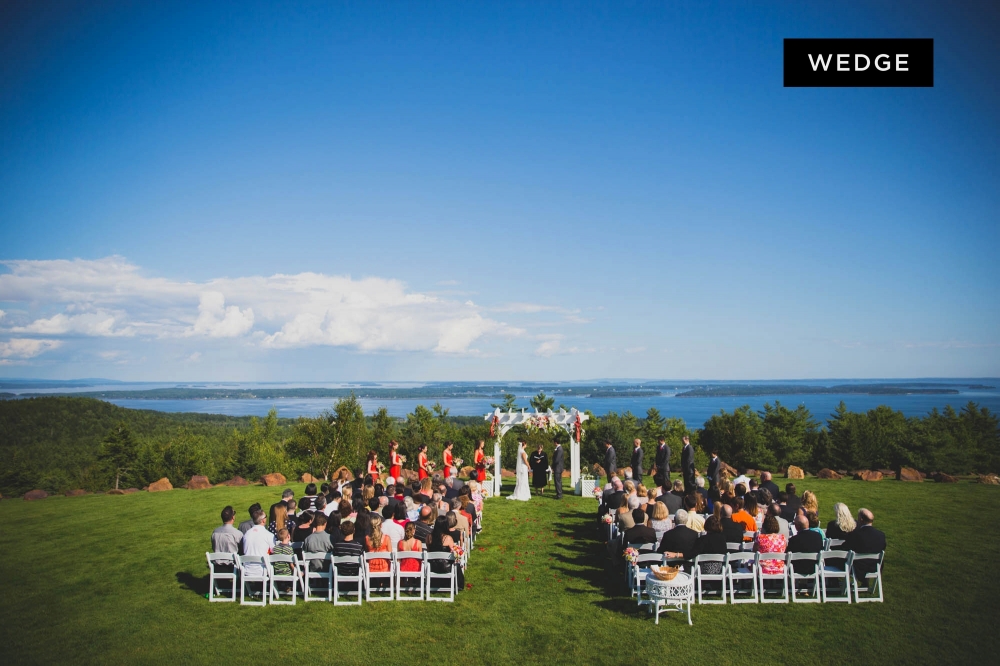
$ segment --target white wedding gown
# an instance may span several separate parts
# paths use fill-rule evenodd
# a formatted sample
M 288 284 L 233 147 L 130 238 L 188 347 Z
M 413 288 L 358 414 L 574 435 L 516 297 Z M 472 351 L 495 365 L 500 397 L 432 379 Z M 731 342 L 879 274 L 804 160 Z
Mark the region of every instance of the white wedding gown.
M 516 485 L 513 493 L 507 499 L 512 500 L 529 501 L 531 498 L 531 491 L 529 485 L 528 466 L 525 460 L 525 454 L 523 446 L 519 446 L 517 453 L 516 478 Z

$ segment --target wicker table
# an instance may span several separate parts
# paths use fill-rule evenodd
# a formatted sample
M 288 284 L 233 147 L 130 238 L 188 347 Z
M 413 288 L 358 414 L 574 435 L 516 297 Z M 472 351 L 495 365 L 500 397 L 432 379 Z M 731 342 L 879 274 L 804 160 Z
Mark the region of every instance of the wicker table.
M 686 604 L 689 625 L 692 625 L 691 614 L 691 605 L 694 594 L 693 576 L 680 571 L 673 580 L 667 581 L 658 579 L 653 575 L 648 575 L 645 580 L 646 592 L 652 602 L 650 609 L 655 615 L 657 625 L 659 618 L 659 613 L 666 611 L 676 611 L 683 612 Z

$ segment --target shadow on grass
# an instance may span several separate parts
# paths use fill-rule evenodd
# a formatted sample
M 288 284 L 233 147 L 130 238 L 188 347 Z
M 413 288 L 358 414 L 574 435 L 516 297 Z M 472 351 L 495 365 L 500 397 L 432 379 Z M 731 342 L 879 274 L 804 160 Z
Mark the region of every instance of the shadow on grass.
M 209 590 L 209 575 L 196 576 L 188 572 L 177 572 L 175 576 L 178 582 L 184 587 L 200 596 L 207 594 Z
M 557 568 L 565 577 L 585 582 L 595 590 L 602 593 L 609 598 L 595 603 L 601 607 L 618 612 L 630 612 L 634 605 L 621 596 L 626 589 L 623 573 L 615 567 L 613 559 L 609 556 L 606 545 L 600 539 L 600 531 L 596 521 L 596 512 L 578 511 L 564 511 L 560 515 L 560 519 L 552 526 L 558 537 L 571 539 L 571 543 L 561 543 L 557 546 L 562 552 L 553 553 L 554 559 L 566 565 L 571 565 L 577 568 L 561 567 Z M 585 594 L 585 590 L 566 590 L 570 593 Z

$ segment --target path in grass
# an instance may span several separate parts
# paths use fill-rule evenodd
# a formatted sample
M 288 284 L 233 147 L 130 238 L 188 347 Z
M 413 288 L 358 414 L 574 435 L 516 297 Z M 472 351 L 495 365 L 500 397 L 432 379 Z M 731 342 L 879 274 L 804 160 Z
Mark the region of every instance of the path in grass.
M 835 500 L 874 509 L 878 526 L 888 534 L 884 605 L 695 606 L 692 628 L 675 615 L 662 618 L 658 627 L 627 595 L 594 531 L 594 499 L 567 496 L 559 502 L 547 496 L 524 503 L 498 498 L 486 502 L 484 531 L 471 558 L 465 589 L 454 603 L 387 602 L 335 608 L 326 602 L 260 608 L 208 603 L 204 553 L 222 505 L 233 504 L 242 518 L 251 502 L 273 503 L 277 490 L 263 487 L 229 488 L 120 496 L 59 497 L 31 503 L 18 500 L 0 502 L 0 647 L 6 663 L 225 663 L 235 660 L 264 663 L 285 660 L 309 663 L 440 662 L 470 659 L 485 663 L 649 663 L 663 660 L 720 663 L 983 660 L 1000 649 L 994 627 L 1000 578 L 983 574 L 1000 567 L 1000 489 L 975 485 L 875 483 L 808 480 L 804 486 L 816 490 L 825 520 Z

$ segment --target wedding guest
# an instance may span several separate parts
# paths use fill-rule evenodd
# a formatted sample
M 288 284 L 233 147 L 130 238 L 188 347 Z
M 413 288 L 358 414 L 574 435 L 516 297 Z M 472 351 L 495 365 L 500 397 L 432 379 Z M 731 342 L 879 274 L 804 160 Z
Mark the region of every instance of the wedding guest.
M 304 497 L 310 501 L 310 505 L 307 510 L 315 510 L 315 501 L 317 497 L 317 487 L 315 483 L 310 483 L 306 485 Z
M 672 558 L 681 557 L 688 560 L 693 557 L 696 551 L 696 545 L 698 534 L 686 526 L 687 512 L 682 509 L 677 512 L 675 518 L 676 526 L 664 534 L 661 540 L 656 552 L 663 553 Z
M 824 538 L 817 532 L 809 529 L 807 518 L 800 513 L 796 518 L 797 534 L 789 539 L 787 543 L 787 552 L 794 553 L 818 553 L 823 550 Z M 812 574 L 815 570 L 815 562 L 802 561 L 793 563 L 795 572 L 804 575 Z
M 328 553 L 333 551 L 333 544 L 329 535 L 325 530 L 327 522 L 326 516 L 322 514 L 316 514 L 313 519 L 312 527 L 314 531 L 304 540 L 302 549 L 304 553 Z M 318 561 L 312 561 L 309 568 L 314 571 L 326 570 L 325 563 Z
M 392 519 L 395 514 L 392 508 L 385 506 L 382 511 L 382 521 L 381 528 L 383 533 L 389 538 L 393 551 L 395 551 L 397 543 L 403 539 L 404 527 Z M 402 505 L 396 505 L 400 511 L 404 511 Z
M 745 501 L 744 497 L 736 497 L 734 500 L 734 511 L 732 516 L 732 520 L 743 525 L 744 531 L 749 532 L 757 532 L 757 525 L 754 517 L 749 514 L 745 509 Z M 746 538 L 745 541 L 750 541 L 750 538 Z
M 713 554 L 724 555 L 728 553 L 727 542 L 723 532 L 720 519 L 713 514 L 704 523 L 705 534 L 698 537 L 695 546 L 695 555 L 706 555 Z M 705 574 L 718 574 L 722 573 L 723 562 L 705 562 L 700 565 L 700 571 Z
M 342 522 L 347 521 L 354 522 L 356 515 L 353 511 L 352 503 L 346 500 L 342 500 L 339 505 L 338 509 Z
M 267 529 L 276 535 L 278 530 L 283 529 L 288 529 L 294 532 L 295 524 L 295 518 L 288 515 L 287 506 L 284 502 L 279 502 L 272 507 L 271 520 Z
M 241 533 L 245 535 L 254 525 L 253 515 L 254 515 L 256 511 L 261 511 L 261 505 L 258 503 L 254 503 L 249 507 L 248 512 L 250 519 L 242 522 L 238 528 Z
M 265 528 L 266 513 L 258 508 L 253 514 L 254 526 L 243 535 L 242 544 L 242 551 L 245 556 L 254 556 L 265 557 L 270 554 L 275 544 L 274 535 Z M 248 562 L 245 566 L 246 574 L 254 576 L 264 574 L 264 568 L 262 564 L 254 562 Z
M 669 517 L 666 505 L 660 502 L 649 502 L 652 505 L 649 523 L 649 527 L 653 529 L 656 535 L 657 544 L 664 534 L 672 528 L 672 524 Z
M 745 527 L 742 523 L 738 523 L 732 520 L 733 510 L 730 505 L 720 503 L 720 524 L 727 542 L 739 544 L 743 542 Z
M 457 543 L 452 535 L 448 516 L 439 516 L 435 522 L 430 543 L 427 552 L 435 552 L 454 553 Z M 458 580 L 458 590 L 463 590 L 465 586 L 464 579 L 464 573 L 457 561 L 449 561 L 433 560 L 431 564 L 431 569 L 434 573 L 447 574 L 455 567 Z
M 214 530 L 211 535 L 211 544 L 212 552 L 219 553 L 234 553 L 238 554 L 243 537 L 243 533 L 236 529 L 233 525 L 235 518 L 235 512 L 232 506 L 225 506 L 221 513 L 222 525 Z
M 771 480 L 772 476 L 770 472 L 765 471 L 761 473 L 761 479 L 760 488 L 765 489 L 769 492 L 772 499 L 777 497 L 779 490 L 778 486 Z
M 389 553 L 393 550 L 391 538 L 388 534 L 384 534 L 382 530 L 383 523 L 381 517 L 373 517 L 371 523 L 371 535 L 366 538 L 366 552 L 373 553 Z M 382 573 L 390 571 L 390 559 L 375 558 L 368 561 L 368 565 L 369 571 Z
M 832 539 L 846 540 L 847 536 L 856 529 L 856 524 L 846 504 L 838 502 L 834 504 L 833 508 L 836 518 L 828 523 L 826 529 L 826 537 Z
M 422 552 L 425 547 L 425 542 L 420 539 L 416 538 L 416 523 L 408 523 L 404 530 L 404 534 L 403 539 L 398 542 L 395 549 L 399 552 Z M 405 572 L 417 572 L 421 571 L 422 565 L 420 560 L 412 559 L 404 559 L 399 561 L 399 570 Z
M 683 508 L 682 497 L 672 492 L 667 491 L 660 494 L 656 499 L 659 502 L 663 504 L 667 507 L 669 515 L 674 515 L 679 510 Z M 682 482 L 678 482 L 682 489 L 683 487 Z
M 754 519 L 754 531 L 758 531 L 762 525 L 765 513 L 758 504 L 756 497 L 753 493 L 748 493 L 743 497 L 744 503 L 744 511 Z
M 886 537 L 884 533 L 873 526 L 874 518 L 873 514 L 870 510 L 863 508 L 858 511 L 856 528 L 848 534 L 841 549 L 852 551 L 857 554 L 872 554 L 884 552 L 886 548 Z M 855 574 L 859 581 L 863 581 L 866 575 L 875 572 L 877 564 L 872 560 L 856 560 L 854 566 Z
M 706 522 L 704 518 L 695 511 L 687 511 L 687 518 L 684 524 L 696 533 L 699 534 L 704 531 Z
M 364 547 L 355 537 L 355 523 L 345 522 L 341 526 L 343 540 L 334 544 L 332 552 L 335 557 L 361 557 L 364 552 Z M 352 563 L 337 563 L 337 570 L 340 575 L 349 576 L 357 576 L 360 570 L 359 565 Z
M 635 524 L 632 518 L 631 512 L 626 505 L 624 505 L 619 507 L 616 513 L 617 524 L 620 531 L 624 532 L 635 526 Z
M 281 499 L 270 507 L 268 513 L 268 518 L 269 524 L 275 522 L 275 510 L 279 505 L 283 505 L 287 513 L 287 504 L 288 500 L 294 501 L 294 491 L 291 489 L 285 489 L 282 493 Z
M 314 516 L 312 512 L 306 512 L 300 514 L 297 518 L 297 524 L 292 533 L 292 540 L 295 542 L 303 542 L 308 536 L 312 534 L 312 524 Z
M 825 539 L 825 534 L 820 525 L 818 514 L 813 511 L 808 511 L 804 513 L 800 509 L 799 516 L 804 516 L 807 520 L 808 530 L 815 532 Z
M 273 554 L 278 555 L 285 555 L 294 557 L 295 553 L 291 544 L 291 536 L 288 529 L 282 528 L 277 531 L 276 536 L 277 542 L 273 550 Z M 274 562 L 273 569 L 275 574 L 281 576 L 289 576 L 293 574 L 293 564 L 286 562 Z
M 366 511 L 361 511 L 356 514 L 354 524 L 355 522 L 355 532 L 356 538 L 360 543 L 364 543 L 365 538 L 371 535 L 372 514 Z
M 481 513 L 483 509 L 483 505 L 484 497 L 482 493 L 482 489 L 480 483 L 475 481 L 470 481 L 469 485 L 470 489 L 470 495 L 476 509 L 477 513 Z
M 814 492 L 809 490 L 805 490 L 802 495 L 802 507 L 805 511 L 807 513 L 811 511 L 819 514 L 818 500 Z
M 785 489 L 786 495 L 786 504 L 791 508 L 794 515 L 802 505 L 802 500 L 797 495 L 797 489 L 794 483 L 788 482 Z
M 765 520 L 761 531 L 757 536 L 754 545 L 754 552 L 761 553 L 785 553 L 789 538 L 779 533 L 779 525 L 776 516 L 770 515 Z M 762 560 L 760 565 L 764 574 L 784 574 L 784 562 L 775 560 Z
M 425 506 L 420 509 L 419 520 L 414 523 L 415 529 L 415 537 L 425 544 L 429 544 L 433 529 L 437 516 L 437 512 L 435 508 L 431 506 Z
M 771 504 L 768 513 L 768 515 L 775 518 L 779 526 L 779 534 L 783 535 L 787 540 L 790 536 L 789 522 L 781 515 L 782 511 L 781 506 L 776 502 Z
M 630 512 L 634 526 L 624 532 L 622 541 L 623 545 L 634 544 L 657 543 L 657 536 L 655 530 L 645 524 L 646 517 L 644 512 L 639 507 Z
M 330 537 L 331 543 L 335 543 L 343 539 L 343 538 L 340 528 L 341 520 L 339 512 L 334 512 L 327 518 L 327 522 L 325 530 Z

